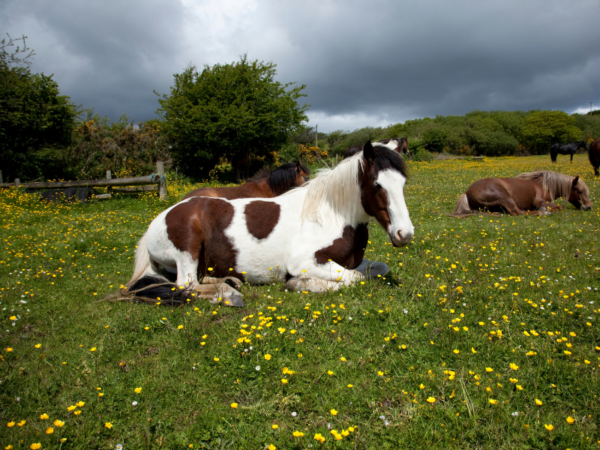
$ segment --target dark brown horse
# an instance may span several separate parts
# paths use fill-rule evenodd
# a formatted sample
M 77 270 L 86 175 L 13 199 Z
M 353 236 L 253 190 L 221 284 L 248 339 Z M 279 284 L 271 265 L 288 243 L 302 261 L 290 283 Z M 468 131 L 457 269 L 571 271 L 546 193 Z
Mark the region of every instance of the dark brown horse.
M 591 203 L 589 199 L 589 190 L 584 181 L 577 176 L 573 177 L 550 171 L 538 171 L 519 175 L 515 178 L 488 178 L 476 181 L 459 197 L 455 211 L 451 215 L 455 217 L 463 217 L 477 213 L 484 209 L 491 212 L 498 212 L 506 211 L 512 215 L 530 214 L 535 215 L 545 215 L 550 210 L 562 210 L 561 206 L 553 203 L 557 198 L 564 197 L 578 209 L 591 210 Z
M 408 147 L 408 143 L 407 138 L 389 138 L 373 143 L 373 146 L 380 146 L 385 147 L 400 154 L 410 154 Z M 343 159 L 347 158 L 353 156 L 353 155 L 362 151 L 364 146 L 360 145 L 356 145 L 347 148 L 344 151 Z
M 596 177 L 600 176 L 599 170 L 600 166 L 600 139 L 596 139 L 590 146 L 589 153 L 589 158 L 590 162 L 594 169 L 594 172 Z
M 239 186 L 214 188 L 210 187 L 199 188 L 188 193 L 183 199 L 187 199 L 193 197 L 212 197 L 225 198 L 229 200 L 241 198 L 270 198 L 278 196 L 286 192 L 291 188 L 301 186 L 309 180 L 310 171 L 307 167 L 300 163 L 286 163 L 271 172 L 265 169 L 260 171 L 251 179 Z

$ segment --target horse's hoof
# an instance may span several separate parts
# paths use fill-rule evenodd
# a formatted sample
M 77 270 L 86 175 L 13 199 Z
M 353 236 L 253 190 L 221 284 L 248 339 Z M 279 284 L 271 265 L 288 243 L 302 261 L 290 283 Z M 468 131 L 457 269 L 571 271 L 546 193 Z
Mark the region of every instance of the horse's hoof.
M 366 278 L 377 278 L 378 275 L 383 276 L 387 274 L 390 270 L 389 266 L 385 263 L 373 261 L 364 258 L 359 266 L 354 269 L 362 274 Z
M 234 293 L 229 297 L 223 300 L 223 304 L 226 306 L 237 307 L 244 307 L 246 306 L 243 300 L 242 295 L 238 293 Z
M 242 281 L 235 277 L 229 276 L 227 277 L 225 277 L 224 282 L 230 286 L 237 290 L 238 289 L 241 287 L 242 283 Z
M 546 211 L 546 207 L 545 206 L 541 206 L 539 210 L 543 212 Z

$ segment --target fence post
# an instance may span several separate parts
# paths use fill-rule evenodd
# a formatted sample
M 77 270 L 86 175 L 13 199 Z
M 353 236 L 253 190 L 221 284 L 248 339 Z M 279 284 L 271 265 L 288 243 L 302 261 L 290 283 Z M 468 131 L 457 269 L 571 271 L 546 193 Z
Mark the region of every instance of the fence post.
M 335 166 L 339 165 L 338 164 L 338 154 L 336 154 L 335 157 Z
M 157 161 L 156 165 L 157 167 L 157 172 L 160 178 L 159 185 L 159 198 L 162 202 L 168 199 L 168 196 L 166 180 L 164 166 L 164 161 Z
M 15 185 L 17 188 L 20 187 L 20 180 L 21 179 L 17 178 L 15 180 Z
M 106 179 L 112 179 L 111 171 L 109 170 L 107 170 L 106 173 Z M 107 194 L 112 194 L 112 186 L 108 186 L 107 190 Z

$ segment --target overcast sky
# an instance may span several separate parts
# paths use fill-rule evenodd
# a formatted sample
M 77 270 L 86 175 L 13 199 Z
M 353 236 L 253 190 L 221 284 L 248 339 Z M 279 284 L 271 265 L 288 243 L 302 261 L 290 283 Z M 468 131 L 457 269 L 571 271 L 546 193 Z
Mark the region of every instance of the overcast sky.
M 319 124 L 319 131 L 350 130 L 365 126 L 379 126 L 427 116 L 463 114 L 473 110 L 506 110 L 557 109 L 569 112 L 589 110 L 589 101 L 600 107 L 600 1 L 536 1 L 532 0 L 469 1 L 235 0 L 109 0 L 1 0 L 0 5 L 0 31 L 15 37 L 26 34 L 29 47 L 36 51 L 32 71 L 53 74 L 63 94 L 70 96 L 73 102 L 115 120 L 124 112 L 137 121 L 153 118 L 159 102 L 153 92 L 168 93 L 175 73 L 180 73 L 189 63 L 199 66 L 233 62 L 246 52 L 249 58 L 277 63 L 278 81 L 307 84 L 310 125 Z

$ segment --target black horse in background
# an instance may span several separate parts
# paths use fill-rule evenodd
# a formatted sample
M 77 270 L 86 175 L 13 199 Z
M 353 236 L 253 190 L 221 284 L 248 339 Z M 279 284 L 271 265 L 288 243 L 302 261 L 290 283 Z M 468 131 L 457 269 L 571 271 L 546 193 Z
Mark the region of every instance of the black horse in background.
M 94 192 L 91 187 L 69 187 L 71 188 L 44 191 L 41 195 L 42 200 L 49 202 L 59 202 L 63 201 L 70 203 L 78 200 L 83 203 L 86 203 L 88 199 L 92 196 Z
M 572 155 L 570 160 L 572 163 L 573 157 L 577 150 L 581 148 L 587 150 L 587 145 L 586 141 L 578 141 L 580 142 L 575 142 L 568 144 L 556 144 L 552 145 L 550 150 L 551 152 L 551 159 L 553 163 L 556 162 L 558 154 L 565 155 Z

